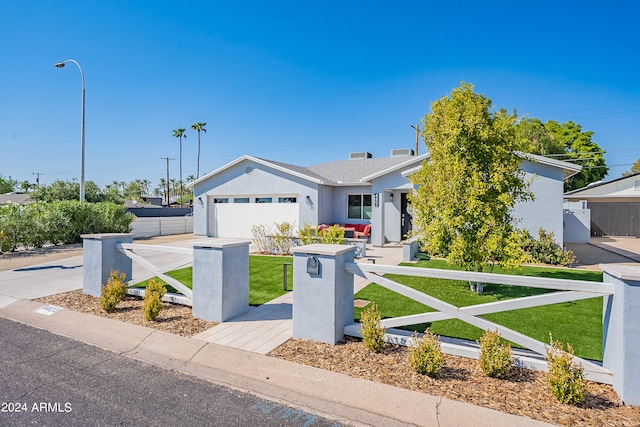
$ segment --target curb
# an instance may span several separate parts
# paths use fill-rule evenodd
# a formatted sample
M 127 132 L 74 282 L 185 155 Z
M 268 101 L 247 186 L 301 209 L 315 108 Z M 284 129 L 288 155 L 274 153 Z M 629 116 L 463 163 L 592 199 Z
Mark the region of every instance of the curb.
M 141 326 L 132 325 L 109 319 L 64 309 L 48 315 L 35 312 L 46 304 L 28 300 L 19 300 L 0 309 L 0 316 L 130 357 L 160 367 L 173 370 L 300 408 L 323 416 L 357 425 L 391 426 L 400 425 L 437 425 L 442 427 L 463 425 L 486 426 L 549 426 L 550 424 L 477 406 L 374 382 L 262 355 L 176 335 Z

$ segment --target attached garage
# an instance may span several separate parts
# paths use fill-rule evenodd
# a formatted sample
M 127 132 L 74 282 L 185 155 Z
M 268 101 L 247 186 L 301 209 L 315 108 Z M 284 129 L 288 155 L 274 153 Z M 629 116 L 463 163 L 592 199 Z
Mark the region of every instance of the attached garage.
M 245 202 L 235 203 L 215 203 L 221 198 L 209 197 L 210 206 L 209 229 L 212 236 L 227 238 L 252 238 L 251 228 L 255 225 L 265 224 L 272 227 L 274 223 L 290 222 L 298 225 L 299 211 L 299 204 L 296 202 L 291 202 L 277 203 L 277 199 L 282 199 L 282 197 L 274 197 L 276 203 L 261 202 L 256 203 L 254 198 L 249 203 Z

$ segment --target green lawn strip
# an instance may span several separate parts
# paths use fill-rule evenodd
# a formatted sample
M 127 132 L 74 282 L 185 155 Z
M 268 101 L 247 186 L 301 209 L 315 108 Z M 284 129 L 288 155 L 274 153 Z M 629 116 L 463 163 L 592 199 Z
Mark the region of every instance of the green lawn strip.
M 564 342 L 570 342 L 579 356 L 595 360 L 602 360 L 602 297 L 491 314 L 481 317 L 512 329 L 543 342 L 549 342 L 549 332 L 553 334 L 554 339 Z M 553 290 L 514 286 L 486 284 L 482 295 L 469 290 L 469 282 L 394 275 L 384 276 L 459 307 L 546 293 Z M 433 311 L 431 308 L 375 284 L 371 284 L 356 294 L 355 298 L 373 301 L 378 304 L 383 318 L 388 318 Z M 593 271 L 534 267 L 524 266 L 521 270 L 505 271 L 496 267 L 494 273 L 602 282 L 602 273 Z M 474 340 L 478 340 L 484 331 L 456 319 L 451 319 L 430 324 L 410 325 L 403 329 L 422 332 L 428 327 L 438 335 Z M 440 260 L 420 261 L 416 264 L 407 263 L 402 265 L 426 268 L 457 269 Z M 362 309 L 356 308 L 355 318 L 359 320 Z
M 286 293 L 283 288 L 283 263 L 292 263 L 292 257 L 251 255 L 249 258 L 249 304 L 255 306 L 263 304 Z M 189 288 L 192 289 L 192 266 L 180 269 L 166 273 L 171 277 L 179 281 Z M 290 266 L 288 272 L 288 279 L 289 289 L 291 289 L 293 276 L 292 269 Z M 168 292 L 178 293 L 174 288 L 163 282 L 167 288 Z M 144 281 L 134 285 L 137 287 L 146 287 L 148 281 Z

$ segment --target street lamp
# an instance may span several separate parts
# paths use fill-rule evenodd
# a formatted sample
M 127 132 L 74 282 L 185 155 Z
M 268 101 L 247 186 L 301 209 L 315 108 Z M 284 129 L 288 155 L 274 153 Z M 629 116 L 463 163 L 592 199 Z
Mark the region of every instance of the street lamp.
M 83 71 L 79 63 L 73 59 L 70 59 L 54 64 L 56 68 L 64 68 L 67 62 L 72 62 L 79 68 L 82 80 L 82 107 L 81 130 L 81 160 L 80 183 L 80 201 L 85 201 L 85 79 Z

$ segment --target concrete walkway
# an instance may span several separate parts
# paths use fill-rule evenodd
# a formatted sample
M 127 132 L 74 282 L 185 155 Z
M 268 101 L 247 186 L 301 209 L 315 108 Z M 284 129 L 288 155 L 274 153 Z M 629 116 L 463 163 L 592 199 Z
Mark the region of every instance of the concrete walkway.
M 630 237 L 592 237 L 590 240 L 590 244 L 623 256 L 632 261 L 640 262 L 640 238 Z
M 292 337 L 292 311 L 293 293 L 290 292 L 258 307 L 252 307 L 249 312 L 225 322 L 194 336 L 196 339 L 262 354 L 266 354 L 278 347 Z M 396 265 L 402 261 L 402 245 L 391 244 L 383 247 L 367 246 L 367 257 L 355 261 L 368 263 L 374 261 L 379 264 Z M 369 283 L 366 279 L 356 276 L 354 280 L 354 291 L 358 292 Z

